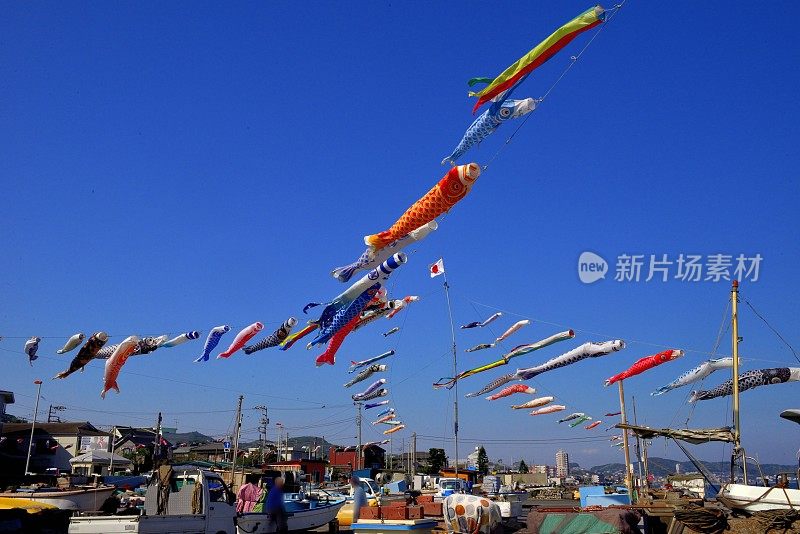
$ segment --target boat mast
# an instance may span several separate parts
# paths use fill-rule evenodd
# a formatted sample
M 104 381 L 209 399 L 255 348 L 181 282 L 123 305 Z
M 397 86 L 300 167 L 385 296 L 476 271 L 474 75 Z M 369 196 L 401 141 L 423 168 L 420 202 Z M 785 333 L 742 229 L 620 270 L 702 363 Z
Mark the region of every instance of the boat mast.
M 623 444 L 625 463 L 625 482 L 632 503 L 633 495 L 633 491 L 632 468 L 630 458 L 630 450 L 627 429 L 623 429 Z M 625 403 L 624 388 L 623 384 L 624 380 L 618 380 L 618 385 L 620 405 L 620 416 L 622 425 L 627 425 L 627 420 Z
M 738 329 L 738 296 L 739 284 L 738 280 L 733 280 L 731 292 L 732 328 L 732 356 L 733 362 L 732 371 L 732 375 L 734 439 L 734 447 L 732 452 L 731 465 L 731 483 L 735 482 L 734 475 L 735 462 L 737 458 L 741 458 L 741 461 L 744 484 L 747 484 L 747 474 L 746 457 L 745 452 L 741 445 L 740 404 L 739 375 L 739 356 L 738 345 L 741 340 Z
M 450 323 L 452 345 L 453 363 L 453 376 L 458 377 L 457 364 L 457 351 L 454 325 L 446 270 L 443 272 L 444 278 L 444 286 L 446 297 Z M 454 455 L 455 453 L 454 471 L 455 477 L 458 478 L 458 462 L 459 458 L 458 439 L 459 422 L 458 415 L 458 380 L 455 380 L 454 387 Z

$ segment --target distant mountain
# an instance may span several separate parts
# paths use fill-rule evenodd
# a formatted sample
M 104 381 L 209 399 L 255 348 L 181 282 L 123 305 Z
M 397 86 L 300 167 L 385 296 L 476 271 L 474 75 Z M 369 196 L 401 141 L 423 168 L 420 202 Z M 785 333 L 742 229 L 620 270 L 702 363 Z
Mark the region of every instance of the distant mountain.
M 655 457 L 650 457 L 648 463 L 649 471 L 657 477 L 664 477 L 675 473 L 675 467 L 677 463 L 680 467 L 681 473 L 697 472 L 698 471 L 691 462 Z M 624 465 L 621 463 L 611 463 L 591 467 L 589 471 L 596 474 L 607 475 L 619 474 L 624 472 Z M 769 464 L 762 464 L 761 468 L 764 474 L 768 476 L 773 476 L 778 473 L 785 472 L 796 472 L 796 466 L 791 465 Z M 729 472 L 730 466 L 729 462 L 708 462 L 702 461 L 702 465 L 710 472 L 725 477 Z M 748 463 L 748 469 L 749 473 L 758 473 L 757 465 Z
M 207 443 L 213 441 L 213 438 L 196 431 L 181 433 L 174 433 L 164 432 L 163 434 L 164 438 L 174 445 L 177 445 L 181 443 L 185 443 L 192 445 Z

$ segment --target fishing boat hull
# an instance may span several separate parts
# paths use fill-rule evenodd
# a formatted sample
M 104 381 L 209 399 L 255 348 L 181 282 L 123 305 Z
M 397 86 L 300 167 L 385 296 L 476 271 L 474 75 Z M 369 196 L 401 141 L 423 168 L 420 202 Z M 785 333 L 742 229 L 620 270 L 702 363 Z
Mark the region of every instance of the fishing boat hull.
M 298 531 L 312 530 L 323 526 L 336 519 L 337 514 L 345 503 L 345 499 L 338 499 L 327 503 L 318 503 L 308 507 L 296 508 L 287 502 L 287 520 L 288 530 L 293 532 Z M 237 533 L 244 534 L 263 534 L 276 532 L 276 526 L 268 513 L 246 513 L 240 515 L 237 520 Z
M 753 486 L 742 484 L 726 484 L 721 488 L 719 495 L 723 503 L 732 508 L 749 512 L 782 509 L 795 509 L 800 508 L 800 490 L 776 487 Z
M 112 486 L 103 486 L 95 488 L 84 488 L 56 491 L 52 491 L 5 493 L 0 493 L 0 498 L 13 500 L 18 499 L 22 502 L 31 501 L 51 505 L 63 510 L 80 511 L 85 512 L 99 510 L 102 504 L 116 489 Z

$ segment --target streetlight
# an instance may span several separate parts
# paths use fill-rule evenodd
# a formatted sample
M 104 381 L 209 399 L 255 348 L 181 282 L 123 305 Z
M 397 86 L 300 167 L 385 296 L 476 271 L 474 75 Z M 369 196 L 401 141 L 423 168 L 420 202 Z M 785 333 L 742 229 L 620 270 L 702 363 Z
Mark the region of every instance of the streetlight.
M 35 425 L 37 420 L 38 411 L 42 382 L 41 380 L 35 380 L 33 383 L 37 385 L 37 395 L 33 420 L 31 428 L 31 432 L 26 460 L 25 469 L 25 475 L 28 474 L 32 448 L 34 436 Z

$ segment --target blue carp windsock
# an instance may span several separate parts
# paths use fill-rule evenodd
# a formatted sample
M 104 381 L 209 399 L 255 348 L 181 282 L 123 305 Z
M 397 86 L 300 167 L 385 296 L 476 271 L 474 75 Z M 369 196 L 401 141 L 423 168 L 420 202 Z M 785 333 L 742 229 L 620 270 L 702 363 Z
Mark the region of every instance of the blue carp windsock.
M 387 380 L 384 378 L 382 378 L 377 380 L 368 386 L 365 390 L 360 393 L 352 395 L 353 400 L 358 400 L 357 397 L 361 397 L 369 394 L 377 390 L 386 383 Z
M 354 401 L 358 402 L 370 400 L 374 399 L 388 395 L 388 390 L 382 388 L 367 394 L 362 394 L 354 395 Z
M 755 388 L 760 386 L 800 381 L 800 368 L 770 368 L 750 371 L 740 374 L 738 380 L 740 392 Z M 733 379 L 724 382 L 715 388 L 708 390 L 693 391 L 691 396 L 688 402 L 693 402 L 731 395 L 733 391 Z
M 502 316 L 502 312 L 497 312 L 492 315 L 484 321 L 474 321 L 467 324 L 461 326 L 460 328 L 463 329 L 481 328 L 486 326 Z
M 307 346 L 308 349 L 317 344 L 326 343 L 338 332 L 352 321 L 354 327 L 358 317 L 365 307 L 373 298 L 380 287 L 379 281 L 366 290 L 358 297 L 348 305 L 335 313 L 330 322 L 321 327 L 317 335 Z
M 255 322 L 241 330 L 235 337 L 227 350 L 217 355 L 217 359 L 229 357 L 242 348 L 245 344 L 262 330 L 264 326 L 262 322 Z
M 390 400 L 384 400 L 373 403 L 368 403 L 363 406 L 365 410 L 389 404 Z
M 355 272 L 364 269 L 368 270 L 376 267 L 407 246 L 423 239 L 438 227 L 437 221 L 433 220 L 421 226 L 383 248 L 377 251 L 367 248 L 365 252 L 354 262 L 346 266 L 335 268 L 332 273 L 335 278 L 340 281 L 345 283 L 351 279 Z
M 680 375 L 677 379 L 670 383 L 657 389 L 650 395 L 660 395 L 669 391 L 701 380 L 705 378 L 715 371 L 722 369 L 730 369 L 733 365 L 733 357 L 725 357 L 721 358 L 708 360 L 702 363 L 698 366 Z
M 167 341 L 160 346 L 163 347 L 174 347 L 184 343 L 190 340 L 194 340 L 199 338 L 200 334 L 198 331 L 191 331 L 179 335 Z
M 53 379 L 61 379 L 65 378 L 76 371 L 80 370 L 93 359 L 108 340 L 108 334 L 104 332 L 96 332 L 89 338 L 73 359 L 68 369 L 56 375 Z
M 34 336 L 27 340 L 24 345 L 24 352 L 28 355 L 29 363 L 32 367 L 32 362 L 38 358 L 37 353 L 41 339 L 40 337 L 36 337 Z
M 351 361 L 351 365 L 347 373 L 352 373 L 356 370 L 363 367 L 368 366 L 376 362 L 391 356 L 395 354 L 395 350 L 390 350 L 377 356 L 360 361 Z
M 375 416 L 379 418 L 390 413 L 394 413 L 395 412 L 394 408 L 389 408 L 376 415 L 378 416 Z
M 458 159 L 474 146 L 480 143 L 487 137 L 493 133 L 506 121 L 526 115 L 534 110 L 537 104 L 536 100 L 529 98 L 518 100 L 503 100 L 503 93 L 485 112 L 475 119 L 466 131 L 463 137 L 451 154 L 443 159 L 441 164 L 455 165 Z
M 373 364 L 366 369 L 362 371 L 345 384 L 344 385 L 345 388 L 348 388 L 357 383 L 367 379 L 375 373 L 380 372 L 384 372 L 388 367 L 387 365 L 379 364 Z
M 221 325 L 211 329 L 207 337 L 202 354 L 198 358 L 194 360 L 195 363 L 204 362 L 209 360 L 211 352 L 216 348 L 224 334 L 230 331 L 230 326 L 226 325 Z
M 384 337 L 387 337 L 396 333 L 400 331 L 400 327 L 393 327 L 393 328 L 383 334 Z
M 528 380 L 540 374 L 569 365 L 573 364 L 585 359 L 599 357 L 624 349 L 626 344 L 621 339 L 603 342 L 591 342 L 585 343 L 576 348 L 537 366 L 525 369 L 519 369 L 514 373 L 500 376 L 478 392 L 468 394 L 467 397 L 473 397 L 482 395 L 491 391 L 514 380 Z
M 84 339 L 85 339 L 85 335 L 82 333 L 77 333 L 70 337 L 62 348 L 57 351 L 57 354 L 64 354 L 71 351 L 79 346 Z
M 254 352 L 277 346 L 287 340 L 293 329 L 297 324 L 297 319 L 293 317 L 290 317 L 280 325 L 278 329 L 268 336 L 260 341 L 252 345 L 245 346 L 243 351 L 247 354 L 251 354 Z
M 377 283 L 380 289 L 382 283 L 389 279 L 392 272 L 403 264 L 407 262 L 408 258 L 404 253 L 398 252 L 391 256 L 354 283 L 346 290 L 333 299 L 323 310 L 318 320 L 321 329 L 325 329 L 330 323 L 335 315 L 342 310 L 346 308 L 355 300 L 364 294 L 364 292 L 371 288 Z M 304 313 L 310 308 L 319 305 L 316 303 L 309 303 L 304 309 Z

